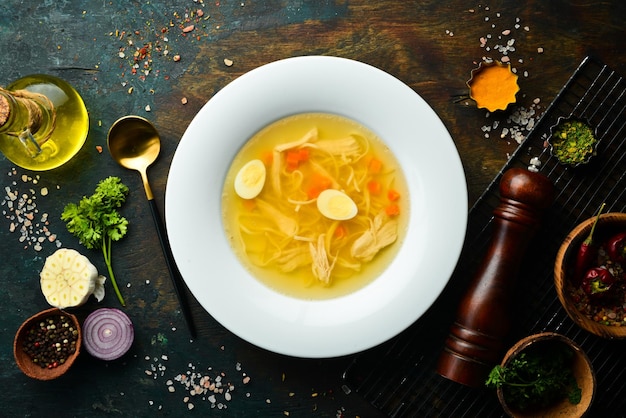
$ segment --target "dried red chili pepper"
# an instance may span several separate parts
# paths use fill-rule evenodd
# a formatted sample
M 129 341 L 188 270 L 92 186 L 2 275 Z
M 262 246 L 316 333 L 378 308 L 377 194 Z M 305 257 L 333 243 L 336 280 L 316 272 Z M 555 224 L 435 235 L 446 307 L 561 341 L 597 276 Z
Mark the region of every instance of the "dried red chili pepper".
M 588 236 L 580 245 L 575 261 L 574 274 L 574 280 L 576 285 L 580 284 L 587 270 L 593 265 L 596 254 L 596 246 L 593 237 L 596 225 L 606 203 L 603 203 L 599 209 Z
M 589 270 L 588 271 L 583 279 L 582 286 L 583 291 L 589 296 L 595 298 L 604 297 L 610 294 L 611 289 L 616 280 L 609 270 L 603 267 L 596 267 Z
M 622 264 L 626 261 L 626 230 L 611 237 L 608 241 L 606 245 L 607 254 L 612 261 Z

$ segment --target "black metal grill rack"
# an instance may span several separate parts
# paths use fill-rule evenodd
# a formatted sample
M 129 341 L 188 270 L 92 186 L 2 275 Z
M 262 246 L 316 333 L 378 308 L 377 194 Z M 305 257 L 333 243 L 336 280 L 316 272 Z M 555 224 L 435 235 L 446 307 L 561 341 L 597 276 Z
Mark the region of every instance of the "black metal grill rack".
M 487 389 L 472 389 L 445 379 L 435 372 L 437 361 L 455 314 L 457 306 L 489 244 L 493 210 L 499 203 L 498 185 L 502 174 L 511 167 L 528 167 L 531 158 L 538 157 L 542 163 L 540 170 L 552 180 L 557 190 L 555 202 L 530 246 L 517 282 L 514 331 L 510 337 L 511 344 L 524 336 L 544 331 L 552 331 L 568 336 L 583 348 L 590 358 L 597 375 L 598 386 L 590 416 L 626 417 L 626 340 L 604 340 L 577 327 L 567 315 L 557 298 L 553 281 L 553 264 L 562 240 L 574 226 L 593 215 L 603 202 L 607 204 L 605 211 L 626 212 L 626 80 L 594 57 L 586 57 L 547 109 L 527 137 L 469 212 L 467 236 L 459 262 L 447 286 L 433 306 L 414 324 L 394 339 L 358 355 L 344 373 L 345 385 L 390 417 L 495 417 L 504 416 L 494 391 Z M 597 155 L 588 164 L 572 168 L 560 164 L 544 145 L 552 126 L 562 117 L 579 117 L 597 129 L 598 143 Z

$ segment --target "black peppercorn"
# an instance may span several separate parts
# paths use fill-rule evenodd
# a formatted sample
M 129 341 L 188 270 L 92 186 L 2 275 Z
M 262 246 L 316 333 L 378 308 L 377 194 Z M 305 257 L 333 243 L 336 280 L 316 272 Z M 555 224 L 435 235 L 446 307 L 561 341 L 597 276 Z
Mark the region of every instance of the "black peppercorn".
M 29 331 L 23 345 L 24 352 L 37 364 L 43 368 L 54 368 L 65 363 L 68 357 L 76 352 L 76 344 L 78 336 L 78 332 L 74 330 L 70 319 L 64 315 L 54 315 L 34 325 Z

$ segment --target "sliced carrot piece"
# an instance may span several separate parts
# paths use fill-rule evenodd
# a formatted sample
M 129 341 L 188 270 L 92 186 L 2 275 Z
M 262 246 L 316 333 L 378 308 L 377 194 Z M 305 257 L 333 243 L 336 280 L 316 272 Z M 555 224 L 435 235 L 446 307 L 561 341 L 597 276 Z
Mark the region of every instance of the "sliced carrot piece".
M 394 203 L 389 205 L 385 208 L 385 213 L 389 216 L 396 216 L 400 214 L 400 209 L 398 205 Z
M 292 171 L 298 168 L 301 162 L 306 162 L 309 158 L 309 150 L 306 148 L 300 148 L 302 149 L 288 150 L 286 156 L 287 170 Z
M 245 210 L 249 211 L 253 211 L 256 207 L 256 203 L 255 199 L 242 199 L 243 201 L 243 206 Z
M 310 180 L 308 184 L 307 195 L 309 199 L 317 198 L 319 194 L 323 191 L 327 189 L 332 185 L 332 181 L 328 178 L 324 176 L 319 173 L 315 172 L 311 176 Z
M 388 199 L 391 201 L 395 201 L 399 200 L 400 196 L 400 194 L 397 190 L 393 189 L 390 189 L 387 194 Z
M 367 186 L 369 191 L 372 195 L 376 195 L 380 194 L 382 190 L 382 186 L 381 183 L 375 180 L 372 180 L 367 183 Z
M 317 198 L 322 191 L 326 189 L 323 189 L 321 188 L 317 185 L 316 185 L 309 187 L 309 189 L 307 191 L 307 195 L 309 199 L 313 199 Z
M 286 163 L 289 165 L 297 165 L 299 162 L 299 156 L 297 151 L 296 151 L 291 150 L 286 153 Z
M 339 224 L 336 228 L 334 232 L 334 237 L 338 239 L 344 238 L 347 234 L 347 230 L 345 226 L 343 224 Z
M 382 163 L 379 159 L 375 158 L 372 158 L 369 163 L 368 168 L 369 172 L 373 174 L 377 174 L 381 172 L 382 168 Z
M 303 162 L 308 160 L 309 158 L 309 149 L 307 148 L 300 148 L 298 151 L 298 157 L 300 162 Z

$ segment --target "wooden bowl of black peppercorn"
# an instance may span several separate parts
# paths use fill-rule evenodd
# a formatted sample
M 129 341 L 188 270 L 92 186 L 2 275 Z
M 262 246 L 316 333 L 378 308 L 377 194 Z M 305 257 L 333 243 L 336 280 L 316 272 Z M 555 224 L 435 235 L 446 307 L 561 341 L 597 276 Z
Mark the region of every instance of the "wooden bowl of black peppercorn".
M 66 373 L 79 355 L 82 338 L 80 324 L 75 316 L 57 308 L 52 308 L 38 313 L 29 318 L 21 325 L 16 334 L 13 347 L 15 361 L 22 372 L 29 377 L 40 380 L 50 380 L 55 379 Z

